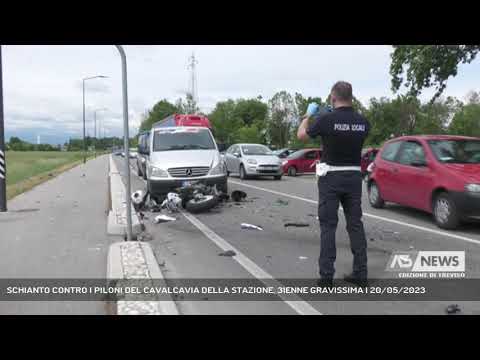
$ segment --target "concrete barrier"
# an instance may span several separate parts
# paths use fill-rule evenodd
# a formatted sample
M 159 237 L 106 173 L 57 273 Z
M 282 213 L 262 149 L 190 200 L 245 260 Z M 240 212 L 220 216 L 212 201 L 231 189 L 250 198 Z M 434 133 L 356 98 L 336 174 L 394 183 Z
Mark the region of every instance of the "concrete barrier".
M 109 178 L 109 183 L 111 203 L 111 209 L 108 214 L 107 229 L 108 234 L 113 235 L 126 235 L 127 223 L 125 193 L 126 190 L 112 155 L 110 155 L 109 162 L 110 167 Z M 135 235 L 141 232 L 141 224 L 132 204 L 132 233 Z

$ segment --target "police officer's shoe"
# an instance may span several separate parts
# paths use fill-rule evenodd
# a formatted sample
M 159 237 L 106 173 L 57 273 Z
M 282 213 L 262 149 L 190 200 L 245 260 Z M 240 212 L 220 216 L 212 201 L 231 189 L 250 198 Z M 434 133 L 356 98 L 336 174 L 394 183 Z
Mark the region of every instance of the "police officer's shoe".
M 368 280 L 365 278 L 358 278 L 360 277 L 353 275 L 355 274 L 347 274 L 349 275 L 345 275 L 344 278 L 345 281 L 357 286 L 363 287 L 367 287 L 368 285 Z
M 319 287 L 326 288 L 332 288 L 334 286 L 333 283 L 333 279 L 325 278 L 321 278 L 317 280 L 317 284 Z

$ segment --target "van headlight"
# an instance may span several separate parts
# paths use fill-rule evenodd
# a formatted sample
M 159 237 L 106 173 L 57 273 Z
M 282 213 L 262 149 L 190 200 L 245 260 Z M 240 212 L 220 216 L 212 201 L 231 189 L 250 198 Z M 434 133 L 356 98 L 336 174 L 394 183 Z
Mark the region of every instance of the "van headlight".
M 256 165 L 257 163 L 258 162 L 254 159 L 248 159 L 246 162 L 249 164 Z
M 285 160 L 280 163 L 284 166 L 288 163 L 288 160 Z
M 164 170 L 156 167 L 151 166 L 150 169 L 150 176 L 152 177 L 156 177 L 161 178 L 168 177 L 168 173 Z
M 467 184 L 465 187 L 465 188 L 467 191 L 476 193 L 480 193 L 480 184 Z
M 210 171 L 210 175 L 223 175 L 226 173 L 225 170 L 225 166 L 223 162 L 219 162 L 218 164 L 213 167 L 212 168 Z

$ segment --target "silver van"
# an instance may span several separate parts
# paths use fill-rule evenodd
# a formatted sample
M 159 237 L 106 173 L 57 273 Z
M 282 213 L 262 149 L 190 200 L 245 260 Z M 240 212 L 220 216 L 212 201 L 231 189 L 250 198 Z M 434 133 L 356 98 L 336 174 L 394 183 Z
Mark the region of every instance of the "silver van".
M 146 160 L 146 173 L 148 189 L 152 195 L 162 196 L 175 189 L 196 182 L 211 186 L 216 185 L 219 191 L 227 192 L 227 175 L 225 163 L 221 156 L 215 140 L 210 130 L 205 127 L 185 127 L 166 127 L 152 128 L 148 137 L 149 145 L 148 149 L 141 149 Z

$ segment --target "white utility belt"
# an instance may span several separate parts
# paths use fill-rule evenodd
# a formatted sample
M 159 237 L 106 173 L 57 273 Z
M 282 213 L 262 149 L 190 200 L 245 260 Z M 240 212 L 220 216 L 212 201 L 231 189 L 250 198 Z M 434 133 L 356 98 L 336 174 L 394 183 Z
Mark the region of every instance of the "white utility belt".
M 325 176 L 328 172 L 335 171 L 361 171 L 361 167 L 359 166 L 332 166 L 325 163 L 317 163 L 316 166 L 316 176 L 320 176 L 318 177 Z

